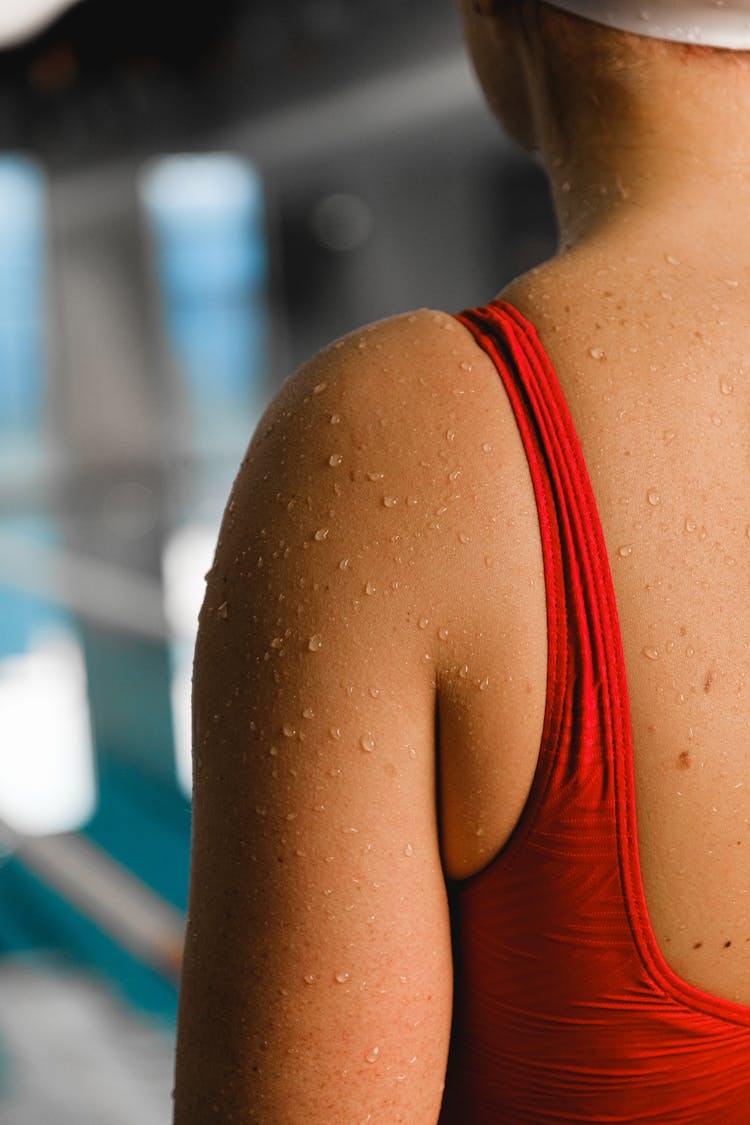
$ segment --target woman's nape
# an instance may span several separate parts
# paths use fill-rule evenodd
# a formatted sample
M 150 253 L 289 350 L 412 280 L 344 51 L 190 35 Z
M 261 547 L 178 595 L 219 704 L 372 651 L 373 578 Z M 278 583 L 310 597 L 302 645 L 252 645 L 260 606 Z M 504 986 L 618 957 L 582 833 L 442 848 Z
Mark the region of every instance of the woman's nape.
M 541 161 L 547 174 L 558 219 L 561 253 L 626 237 L 629 245 L 660 250 L 666 244 L 673 254 L 689 243 L 694 257 L 697 245 L 707 261 L 748 261 L 750 230 L 742 220 L 750 204 L 750 53 L 664 41 L 605 27 L 538 0 L 461 0 L 467 41 L 487 101 L 510 136 Z

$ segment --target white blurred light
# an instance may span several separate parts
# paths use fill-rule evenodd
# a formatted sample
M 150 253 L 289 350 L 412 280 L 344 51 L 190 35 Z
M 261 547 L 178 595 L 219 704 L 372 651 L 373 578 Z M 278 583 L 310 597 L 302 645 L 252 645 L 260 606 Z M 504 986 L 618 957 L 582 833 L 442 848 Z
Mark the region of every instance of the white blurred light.
M 193 651 L 197 629 L 197 621 L 205 590 L 205 574 L 211 568 L 217 537 L 217 528 L 201 525 L 187 525 L 172 534 L 165 544 L 162 558 L 165 598 L 165 610 L 172 637 L 172 673 L 171 694 L 177 777 L 183 791 L 189 795 L 192 787 L 191 688 Z
M 313 210 L 311 220 L 313 231 L 320 242 L 328 249 L 339 252 L 352 251 L 365 243 L 371 234 L 374 223 L 372 212 L 367 203 L 359 196 L 347 193 L 335 193 L 325 197 L 319 201 Z
M 196 632 L 198 615 L 203 599 L 205 587 L 205 574 L 211 567 L 218 534 L 216 528 L 202 525 L 188 525 L 170 534 L 163 548 L 162 564 L 165 592 L 165 608 L 168 624 L 174 636 L 183 639 L 193 639 Z
M 28 653 L 4 659 L 0 665 L 0 818 L 15 832 L 30 835 L 66 832 L 80 828 L 93 814 L 96 801 L 96 785 L 92 741 L 89 720 L 85 667 L 80 647 L 72 633 L 62 629 L 37 640 Z

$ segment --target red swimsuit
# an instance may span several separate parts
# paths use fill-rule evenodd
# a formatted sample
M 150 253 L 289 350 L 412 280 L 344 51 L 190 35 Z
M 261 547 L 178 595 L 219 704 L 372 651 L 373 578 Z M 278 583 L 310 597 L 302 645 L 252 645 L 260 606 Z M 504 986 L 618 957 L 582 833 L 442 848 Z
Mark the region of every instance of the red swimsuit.
M 548 680 L 546 710 L 540 758 L 528 803 L 510 842 L 491 866 L 453 889 L 457 970 L 455 1020 L 443 1121 L 477 1125 L 643 1122 L 675 1125 L 750 1125 L 750 1007 L 715 998 L 679 979 L 660 954 L 646 912 L 637 851 L 629 706 L 620 631 L 603 535 L 581 449 L 559 383 L 532 325 L 508 303 L 500 301 L 458 317 L 494 362 L 508 394 L 524 444 L 535 491 L 543 547 L 548 619 Z

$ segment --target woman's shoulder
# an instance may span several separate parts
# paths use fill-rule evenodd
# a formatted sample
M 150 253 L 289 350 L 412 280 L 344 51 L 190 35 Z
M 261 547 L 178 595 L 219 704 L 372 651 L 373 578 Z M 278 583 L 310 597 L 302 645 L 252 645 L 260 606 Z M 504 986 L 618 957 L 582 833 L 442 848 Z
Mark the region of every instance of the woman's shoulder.
M 435 309 L 421 308 L 366 325 L 328 344 L 287 380 L 259 423 L 238 480 L 254 481 L 254 492 L 270 512 L 278 506 L 277 497 L 303 497 L 309 510 L 346 512 L 346 540 L 375 542 L 383 552 L 409 542 L 412 569 L 422 563 L 427 574 L 434 572 L 437 551 L 444 566 L 466 571 L 468 541 L 484 542 L 502 510 L 517 504 L 519 479 L 525 480 L 527 470 L 513 415 L 491 360 L 455 316 Z

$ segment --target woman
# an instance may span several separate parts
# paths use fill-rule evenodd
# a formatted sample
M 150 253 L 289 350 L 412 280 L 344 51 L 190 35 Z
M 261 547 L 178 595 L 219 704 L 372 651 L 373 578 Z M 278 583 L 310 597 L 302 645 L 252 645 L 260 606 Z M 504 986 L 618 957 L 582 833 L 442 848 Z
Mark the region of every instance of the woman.
M 650 1122 L 738 1125 L 750 1115 L 750 801 L 749 782 L 750 510 L 747 505 L 750 242 L 750 9 L 739 2 L 691 6 L 663 0 L 644 18 L 637 3 L 464 0 L 466 35 L 488 100 L 507 130 L 545 163 L 559 220 L 557 256 L 511 283 L 491 305 L 456 318 L 424 310 L 374 325 L 330 346 L 289 381 L 259 426 L 230 498 L 202 615 L 196 656 L 194 855 L 177 1058 L 176 1125 L 205 1123 Z

